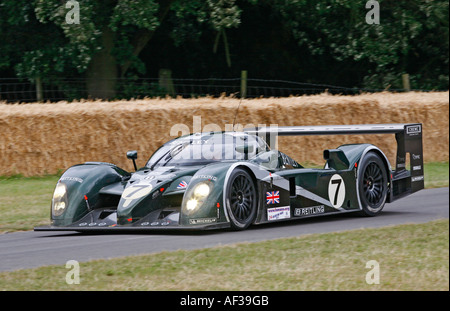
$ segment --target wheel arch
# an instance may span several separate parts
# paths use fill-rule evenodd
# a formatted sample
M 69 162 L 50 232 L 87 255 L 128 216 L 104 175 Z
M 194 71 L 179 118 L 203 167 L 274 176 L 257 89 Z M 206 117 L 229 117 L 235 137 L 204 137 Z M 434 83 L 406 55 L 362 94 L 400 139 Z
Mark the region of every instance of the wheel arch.
M 365 148 L 360 157 L 354 164 L 358 163 L 357 168 L 355 176 L 356 185 L 356 189 L 360 188 L 359 187 L 360 169 L 360 164 L 362 159 L 370 152 L 372 152 L 379 156 L 385 167 L 388 181 L 389 182 L 387 198 L 389 198 L 389 195 L 392 189 L 391 174 L 391 168 L 390 163 L 386 155 L 377 147 L 373 145 L 370 145 Z M 359 204 L 359 208 L 362 212 L 363 208 L 361 202 L 360 194 L 359 191 L 356 191 L 358 204 Z
M 246 171 L 250 176 L 251 177 L 255 187 L 257 200 L 256 203 L 256 214 L 255 218 L 252 223 L 253 225 L 257 220 L 261 211 L 261 202 L 259 193 L 260 194 L 261 193 L 260 184 L 257 179 L 255 174 L 251 168 L 245 165 L 239 165 L 235 168 L 240 168 Z
M 234 168 L 239 168 L 244 170 L 248 172 L 251 177 L 253 182 L 254 182 L 255 185 L 257 185 L 257 179 L 255 174 L 254 173 L 248 166 L 242 164 L 237 166 Z M 255 189 L 258 191 L 259 193 L 259 189 Z
M 253 224 L 258 218 L 260 211 L 260 205 L 261 203 L 259 198 L 260 188 L 259 190 L 260 185 L 259 184 L 257 175 L 254 170 L 259 169 L 259 168 L 252 169 L 246 162 L 237 162 L 229 167 L 224 180 L 223 187 L 223 209 L 228 223 L 231 221 L 228 214 L 226 206 L 226 188 L 229 181 L 229 177 L 233 171 L 237 168 L 245 170 L 249 174 L 252 179 L 254 183 L 257 197 L 256 216 Z M 259 176 L 260 179 L 263 176 Z
M 359 164 L 366 154 L 370 152 L 373 152 L 379 156 L 380 156 L 381 159 L 385 167 L 386 171 L 387 172 L 389 181 L 391 180 L 391 175 L 390 177 L 391 171 L 391 166 L 389 161 L 386 155 L 377 147 L 373 145 L 369 145 L 371 146 L 366 147 L 363 152 L 360 158 L 357 162 Z

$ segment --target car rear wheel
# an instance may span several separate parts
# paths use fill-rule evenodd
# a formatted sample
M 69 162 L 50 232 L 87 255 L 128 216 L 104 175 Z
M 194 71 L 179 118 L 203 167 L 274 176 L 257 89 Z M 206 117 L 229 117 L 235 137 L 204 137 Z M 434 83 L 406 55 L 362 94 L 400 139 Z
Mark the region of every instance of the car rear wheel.
M 381 212 L 385 204 L 388 190 L 388 177 L 385 166 L 379 155 L 373 152 L 368 152 L 361 161 L 359 166 L 358 181 L 358 185 L 359 197 L 362 209 L 360 213 L 364 216 L 376 216 Z
M 237 168 L 231 173 L 227 187 L 226 198 L 226 206 L 232 229 L 239 230 L 244 230 L 253 222 L 256 216 L 257 202 L 257 194 L 255 185 L 249 173 L 242 169 Z

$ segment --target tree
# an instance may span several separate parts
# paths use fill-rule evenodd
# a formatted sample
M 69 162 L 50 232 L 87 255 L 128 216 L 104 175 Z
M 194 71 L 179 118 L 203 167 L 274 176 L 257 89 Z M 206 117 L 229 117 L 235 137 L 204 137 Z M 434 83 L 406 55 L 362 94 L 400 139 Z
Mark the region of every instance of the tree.
M 448 89 L 449 41 L 448 0 L 355 1 L 351 0 L 108 0 L 34 0 L 28 1 L 0 0 L 0 69 L 2 74 L 33 80 L 39 78 L 45 83 L 51 83 L 64 91 L 66 98 L 71 84 L 63 79 L 74 77 L 86 82 L 87 94 L 80 94 L 73 90 L 73 97 L 113 98 L 125 93 L 134 95 L 136 88 L 130 83 L 124 86 L 120 79 L 141 76 L 151 71 L 153 76 L 157 73 L 156 67 L 164 63 L 172 69 L 191 77 L 209 75 L 233 77 L 243 69 L 248 69 L 253 78 L 288 79 L 304 82 L 376 89 L 401 88 L 401 74 L 410 74 L 412 87 L 420 89 Z M 380 24 L 367 24 L 367 2 L 379 2 Z M 79 23 L 67 23 L 67 16 L 72 17 L 75 2 L 79 3 Z M 143 85 L 141 89 L 147 90 L 149 86 Z M 216 61 L 224 55 L 223 62 Z
M 274 9 L 279 13 L 283 20 L 286 28 L 290 30 L 300 46 L 306 46 L 312 55 L 319 55 L 325 57 L 331 57 L 341 63 L 351 63 L 353 67 L 362 63 L 367 72 L 364 78 L 365 86 L 373 88 L 384 88 L 389 86 L 401 88 L 401 73 L 411 73 L 418 86 L 437 87 L 448 88 L 448 44 L 449 40 L 448 15 L 448 1 L 442 0 L 433 1 L 413 0 L 385 1 L 379 0 L 380 14 L 380 24 L 367 24 L 366 15 L 369 10 L 365 8 L 366 1 L 342 0 L 300 0 L 294 1 L 274 0 Z M 439 64 L 445 66 L 447 70 L 442 71 Z
M 75 70 L 86 77 L 88 95 L 94 98 L 111 98 L 115 96 L 117 78 L 126 76 L 131 69 L 143 73 L 144 67 L 138 56 L 151 39 L 170 11 L 182 21 L 186 16 L 193 16 L 198 24 L 207 23 L 219 31 L 239 25 L 239 12 L 234 0 L 209 0 L 205 1 L 167 0 L 85 0 L 81 1 L 39 0 L 26 4 L 22 10 L 16 0 L 8 0 L 0 6 L 0 14 L 8 16 L 5 20 L 5 29 L 12 25 L 27 27 L 34 25 L 49 32 L 50 36 L 33 47 L 29 46 L 16 66 L 18 75 L 32 79 L 38 76 L 48 77 Z M 67 23 L 67 16 L 74 8 L 71 3 L 77 3 L 79 23 Z M 33 9 L 35 13 L 32 24 L 29 18 L 22 19 L 23 10 L 28 17 Z M 5 66 L 10 63 L 11 55 L 0 61 Z

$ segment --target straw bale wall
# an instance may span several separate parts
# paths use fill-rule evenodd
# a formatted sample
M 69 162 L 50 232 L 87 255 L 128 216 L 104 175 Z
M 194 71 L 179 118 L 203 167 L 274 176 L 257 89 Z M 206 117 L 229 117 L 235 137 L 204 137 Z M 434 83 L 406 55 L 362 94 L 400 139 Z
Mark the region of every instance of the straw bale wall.
M 173 138 L 171 130 L 175 124 L 182 124 L 191 131 L 216 129 L 229 129 L 234 119 L 239 99 L 225 97 L 221 98 L 180 99 L 152 99 L 110 102 L 92 101 L 48 103 L 42 104 L 10 104 L 0 103 L 0 175 L 20 174 L 30 176 L 57 173 L 73 165 L 89 161 L 100 161 L 113 163 L 129 171 L 133 170 L 132 162 L 126 158 L 126 150 L 138 150 L 138 165 L 143 166 L 152 153 L 163 143 Z M 386 92 L 353 96 L 320 95 L 282 98 L 252 99 L 242 100 L 236 122 L 239 126 L 276 124 L 280 126 L 391 123 L 423 123 L 424 161 L 449 161 L 449 92 L 433 92 L 427 93 L 415 92 L 396 94 Z M 393 166 L 396 147 L 394 135 L 353 135 L 349 136 L 328 136 L 280 137 L 278 148 L 301 163 L 323 164 L 322 153 L 324 149 L 335 148 L 342 144 L 366 142 L 372 143 L 386 152 Z

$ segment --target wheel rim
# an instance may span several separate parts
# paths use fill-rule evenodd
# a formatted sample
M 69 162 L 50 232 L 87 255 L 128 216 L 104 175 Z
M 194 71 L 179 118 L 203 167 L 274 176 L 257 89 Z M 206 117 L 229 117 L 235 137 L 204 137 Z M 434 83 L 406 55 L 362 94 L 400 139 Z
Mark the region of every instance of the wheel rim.
M 231 187 L 230 202 L 230 209 L 237 221 L 244 222 L 250 218 L 252 214 L 252 211 L 256 196 L 255 190 L 252 181 L 243 175 L 238 175 L 234 180 Z
M 381 168 L 374 162 L 371 162 L 367 167 L 364 173 L 363 186 L 363 190 L 368 203 L 372 206 L 377 206 L 381 201 L 383 197 L 383 191 L 384 193 L 383 184 L 383 176 Z

